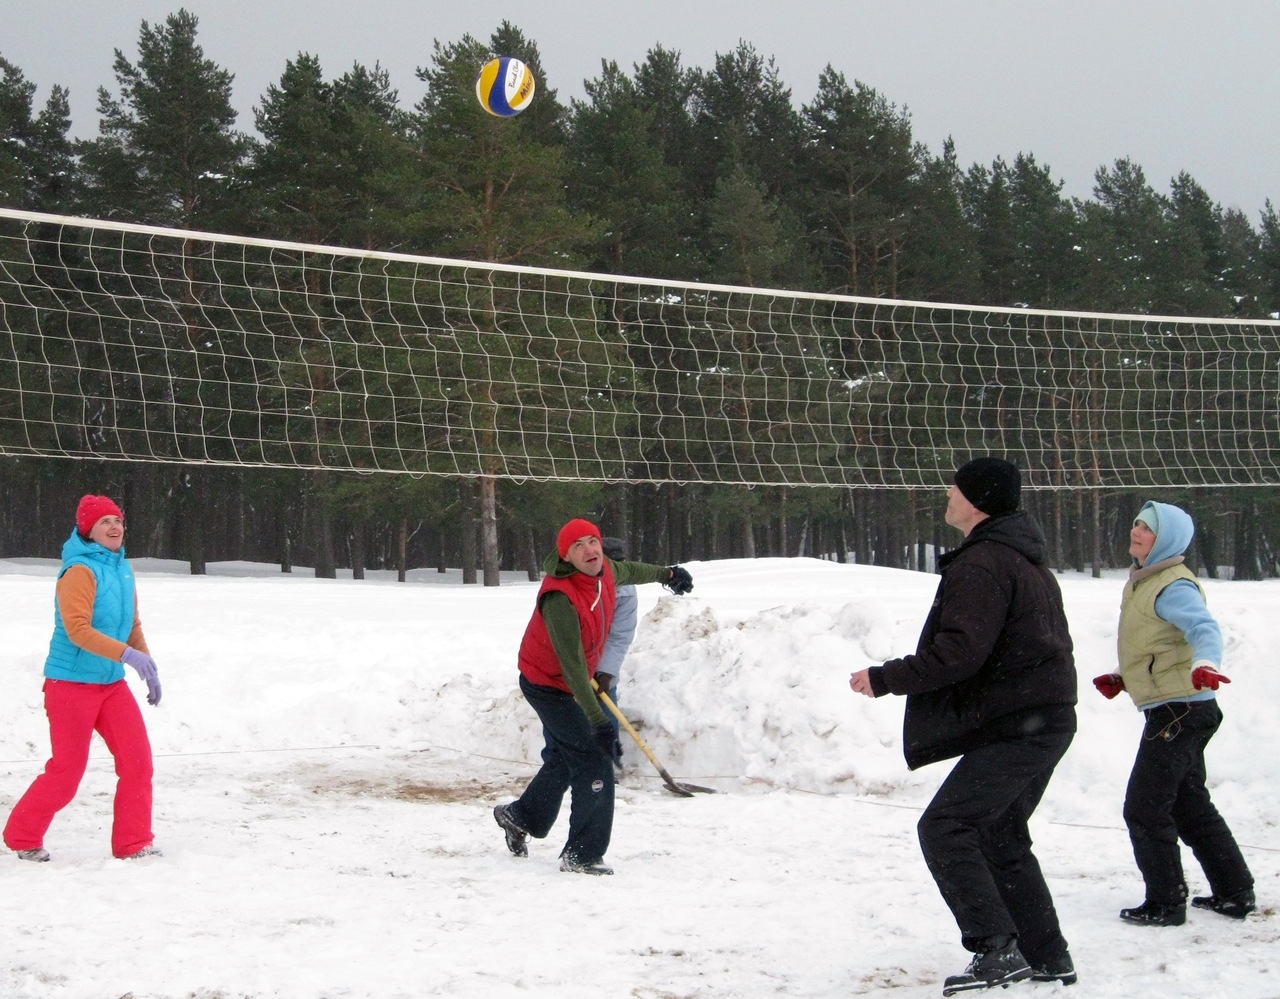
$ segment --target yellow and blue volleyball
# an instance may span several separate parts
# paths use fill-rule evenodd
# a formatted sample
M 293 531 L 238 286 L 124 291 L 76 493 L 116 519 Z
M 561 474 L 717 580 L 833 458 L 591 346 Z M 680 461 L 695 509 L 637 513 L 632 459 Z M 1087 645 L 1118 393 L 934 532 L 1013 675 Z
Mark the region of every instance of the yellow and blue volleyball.
M 484 64 L 476 81 L 476 91 L 479 102 L 488 113 L 501 117 L 511 117 L 523 111 L 533 99 L 535 88 L 535 79 L 529 68 L 521 61 L 512 57 L 497 57 Z

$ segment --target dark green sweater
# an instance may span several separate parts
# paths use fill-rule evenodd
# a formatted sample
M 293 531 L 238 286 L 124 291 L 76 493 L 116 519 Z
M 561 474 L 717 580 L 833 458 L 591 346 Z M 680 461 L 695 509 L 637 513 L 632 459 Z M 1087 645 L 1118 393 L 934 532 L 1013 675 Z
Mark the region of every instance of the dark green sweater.
M 544 594 L 539 606 L 553 648 L 561 666 L 561 671 L 567 685 L 592 726 L 597 727 L 606 724 L 605 716 L 591 685 L 578 615 L 569 597 L 557 590 Z M 670 575 L 668 567 L 630 561 L 610 562 L 616 586 L 667 581 Z M 553 553 L 543 565 L 548 575 L 563 577 L 577 571 L 572 565 Z

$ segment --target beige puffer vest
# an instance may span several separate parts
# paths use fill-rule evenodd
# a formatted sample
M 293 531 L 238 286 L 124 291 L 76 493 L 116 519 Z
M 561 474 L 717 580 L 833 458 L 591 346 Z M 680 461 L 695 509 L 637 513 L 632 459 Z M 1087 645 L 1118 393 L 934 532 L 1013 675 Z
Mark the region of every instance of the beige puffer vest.
M 1118 659 L 1125 689 L 1139 708 L 1164 701 L 1192 696 L 1198 693 L 1190 679 L 1193 651 L 1182 630 L 1157 616 L 1155 609 L 1156 599 L 1167 586 L 1179 579 L 1190 579 L 1205 594 L 1195 576 L 1183 565 L 1182 557 L 1136 571 L 1124 587 L 1118 631 Z

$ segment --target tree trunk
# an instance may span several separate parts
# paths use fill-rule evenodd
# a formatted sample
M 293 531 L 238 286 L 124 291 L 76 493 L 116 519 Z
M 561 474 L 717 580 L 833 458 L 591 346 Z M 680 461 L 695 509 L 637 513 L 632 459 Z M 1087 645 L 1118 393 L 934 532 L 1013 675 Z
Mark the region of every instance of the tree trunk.
M 184 533 L 191 575 L 205 575 L 207 570 L 205 548 L 205 468 L 194 467 L 188 470 L 184 476 L 185 482 Z
M 1062 490 L 1055 490 L 1052 495 L 1054 546 L 1054 565 L 1060 570 L 1065 567 L 1066 563 L 1063 539 L 1064 526 L 1062 494 Z
M 402 515 L 399 520 L 397 534 L 397 548 L 396 561 L 398 582 L 404 583 L 407 578 L 407 562 L 408 520 L 407 515 Z
M 486 475 L 478 478 L 478 485 L 480 502 L 483 572 L 483 585 L 487 587 L 500 586 L 500 548 L 499 544 L 496 499 L 496 477 Z
M 528 580 L 532 582 L 539 581 L 542 575 L 536 548 L 532 528 L 526 527 L 524 532 L 526 569 Z
M 316 516 L 315 578 L 336 579 L 336 560 L 333 535 L 333 515 L 331 506 L 327 498 L 317 496 Z
M 1102 495 L 1100 490 L 1091 490 L 1092 509 L 1091 520 L 1092 545 L 1091 543 L 1092 578 L 1101 578 L 1102 571 L 1101 518 Z
M 474 485 L 468 481 L 461 486 L 462 498 L 460 505 L 461 538 L 460 553 L 462 565 L 463 584 L 475 584 L 478 580 L 477 566 L 478 560 L 476 514 L 475 516 L 476 496 Z
M 365 521 L 358 516 L 352 525 L 349 548 L 352 576 L 353 580 L 361 580 L 365 579 L 366 545 L 366 536 Z

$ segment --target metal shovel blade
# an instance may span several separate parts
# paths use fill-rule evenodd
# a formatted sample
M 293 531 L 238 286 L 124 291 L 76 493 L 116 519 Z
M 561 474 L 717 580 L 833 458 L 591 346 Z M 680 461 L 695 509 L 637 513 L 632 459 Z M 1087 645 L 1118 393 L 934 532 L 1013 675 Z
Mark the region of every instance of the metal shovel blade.
M 665 788 L 675 795 L 682 797 L 691 797 L 696 793 L 706 793 L 711 794 L 718 793 L 715 789 L 698 785 L 673 780 L 665 770 L 659 767 L 659 772 L 663 779 Z
M 676 782 L 660 763 L 646 743 L 609 696 L 596 685 L 593 678 L 592 683 L 601 701 L 629 734 L 661 776 L 667 790 L 680 797 L 691 797 L 696 793 L 719 793 L 714 789 L 693 784 Z

